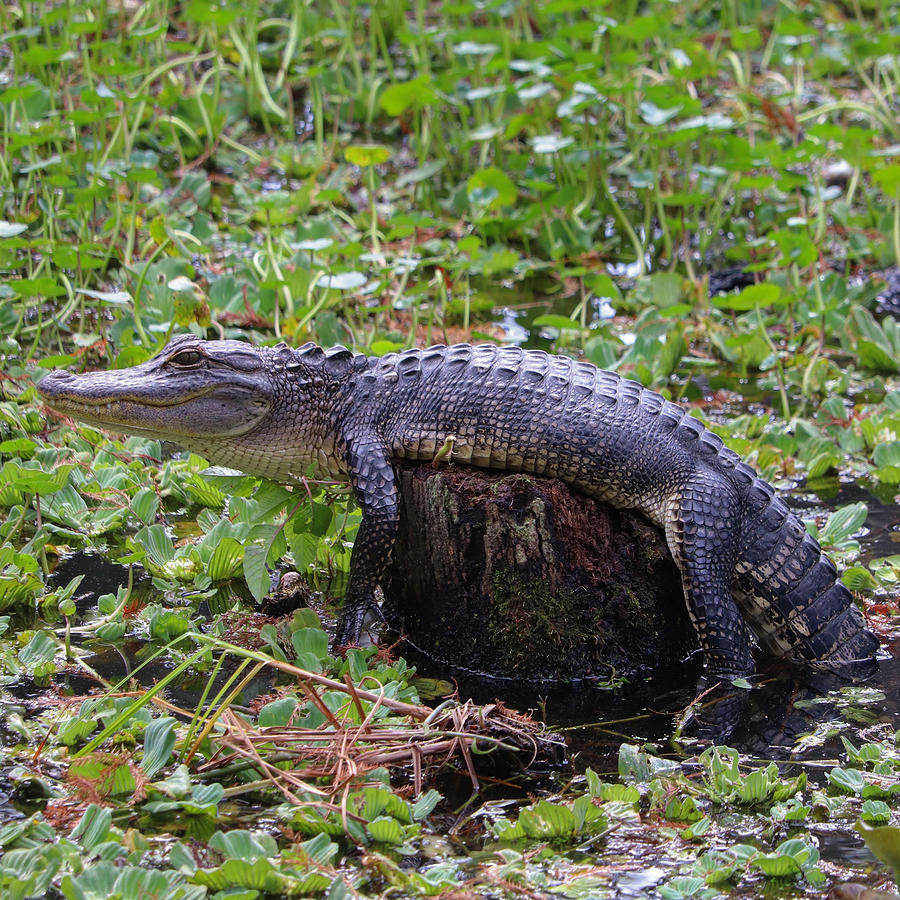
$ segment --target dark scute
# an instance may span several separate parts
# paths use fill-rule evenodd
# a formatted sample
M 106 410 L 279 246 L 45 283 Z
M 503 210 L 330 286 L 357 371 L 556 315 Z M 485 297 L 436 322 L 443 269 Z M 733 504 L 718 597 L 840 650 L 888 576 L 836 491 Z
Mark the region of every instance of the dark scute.
M 397 362 L 397 369 L 402 375 L 415 374 L 420 370 L 421 364 L 421 359 L 418 353 L 413 354 L 403 353 L 399 358 Z
M 747 548 L 745 554 L 747 558 L 755 566 L 761 562 L 770 560 L 781 543 L 781 537 L 778 528 L 759 527 L 746 536 Z M 759 526 L 767 523 L 754 523 Z
M 877 639 L 869 632 L 864 630 L 864 621 L 861 614 L 851 603 L 827 621 L 821 630 L 799 643 L 800 653 L 808 659 L 820 660 L 858 658 L 872 655 L 877 650 L 878 644 Z M 836 585 L 836 590 L 840 591 L 843 585 Z
M 734 476 L 736 481 L 742 486 L 747 486 L 753 483 L 757 477 L 756 473 L 750 466 L 743 462 L 738 462 L 734 468 Z
M 678 434 L 681 439 L 686 440 L 697 440 L 705 431 L 705 426 L 698 420 L 688 416 L 682 420 L 679 427 Z
M 707 431 L 701 434 L 698 446 L 701 451 L 711 454 L 717 454 L 723 446 L 723 440 L 713 432 Z
M 296 364 L 296 352 L 282 341 L 271 348 L 272 353 L 277 360 L 286 367 L 289 368 Z
M 677 427 L 685 417 L 686 413 L 683 409 L 670 402 L 666 402 L 662 407 L 659 413 L 659 419 L 660 427 L 667 430 L 671 430 Z
M 295 351 L 298 360 L 304 363 L 310 363 L 319 364 L 325 357 L 325 352 L 321 347 L 312 342 L 307 342 Z
M 666 402 L 663 397 L 655 393 L 647 391 L 641 397 L 641 403 L 643 408 L 647 410 L 649 414 L 657 414 L 662 410 Z
M 420 364 L 423 372 L 428 374 L 442 365 L 445 359 L 445 354 L 443 348 L 430 348 L 421 354 L 420 359 Z
M 852 604 L 852 600 L 846 588 L 840 582 L 832 582 L 831 586 L 816 597 L 815 601 L 789 619 L 793 623 L 802 623 L 804 631 L 814 636 L 823 630 L 831 620 L 841 614 Z
M 353 360 L 354 354 L 347 348 L 340 344 L 325 351 L 325 370 L 327 374 L 333 377 L 340 377 L 349 374 L 353 368 Z

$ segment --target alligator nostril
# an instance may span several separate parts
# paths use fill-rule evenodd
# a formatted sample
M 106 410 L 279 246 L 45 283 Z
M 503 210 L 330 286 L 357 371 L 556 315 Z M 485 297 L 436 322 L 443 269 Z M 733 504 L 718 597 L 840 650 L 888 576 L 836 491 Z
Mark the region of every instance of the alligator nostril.
M 51 391 L 62 383 L 67 383 L 74 375 L 68 371 L 54 370 L 46 375 L 37 385 L 38 392 L 46 396 L 48 391 Z

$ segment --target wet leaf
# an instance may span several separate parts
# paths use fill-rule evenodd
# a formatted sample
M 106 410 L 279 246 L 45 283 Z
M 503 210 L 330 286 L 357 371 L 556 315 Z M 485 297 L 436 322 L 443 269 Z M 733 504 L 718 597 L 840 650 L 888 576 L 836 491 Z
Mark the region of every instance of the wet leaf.
M 671 821 L 677 821 L 692 822 L 697 821 L 702 818 L 702 813 L 697 809 L 696 804 L 693 798 L 689 796 L 679 797 L 676 796 L 671 798 L 666 805 L 665 810 L 665 818 Z
M 900 189 L 900 164 L 892 164 L 879 169 L 872 173 L 872 181 L 883 189 L 887 193 L 891 195 L 896 194 Z
M 550 314 L 545 314 L 535 318 L 532 324 L 537 327 L 550 327 L 561 331 L 566 330 L 581 330 L 580 324 L 567 317 Z
M 132 296 L 128 293 L 124 291 L 99 291 L 82 288 L 78 288 L 76 292 L 92 298 L 97 299 L 107 304 L 126 306 L 132 304 L 133 300 Z
M 862 566 L 851 566 L 843 571 L 841 579 L 848 589 L 854 592 L 863 593 L 869 592 L 878 588 L 878 583 L 869 570 Z
M 870 825 L 885 825 L 889 823 L 891 818 L 891 809 L 889 805 L 881 800 L 865 800 L 862 805 L 860 812 L 860 816 L 862 821 Z
M 868 509 L 865 503 L 859 502 L 838 508 L 830 515 L 824 527 L 819 530 L 819 539 L 822 544 L 828 546 L 838 546 L 858 531 L 864 524 L 868 515 Z
M 331 275 L 321 275 L 316 283 L 320 287 L 337 290 L 344 291 L 357 289 L 366 283 L 366 277 L 362 272 L 354 271 L 350 271 Z
M 546 154 L 555 153 L 570 146 L 574 143 L 574 139 L 570 137 L 564 137 L 560 135 L 550 134 L 546 135 L 535 136 L 532 140 L 532 147 L 535 153 L 540 154 Z
M 258 714 L 257 723 L 260 728 L 284 726 L 290 722 L 298 705 L 297 697 L 289 696 L 272 701 L 261 708 Z
M 705 900 L 719 896 L 719 892 L 713 888 L 707 887 L 706 882 L 701 878 L 686 876 L 677 876 L 658 888 L 659 896 L 665 900 L 684 900 L 684 898 L 701 898 Z
M 412 808 L 411 813 L 413 821 L 418 821 L 428 816 L 435 808 L 442 798 L 440 793 L 434 789 L 430 789 L 417 799 Z
M 649 101 L 642 101 L 639 106 L 641 117 L 646 123 L 656 127 L 664 124 L 677 116 L 682 108 L 681 104 L 665 108 L 661 108 Z
M 856 769 L 846 769 L 835 767 L 829 772 L 827 776 L 829 783 L 845 793 L 856 794 L 861 794 L 865 784 L 865 780 L 863 774 Z
M 19 223 L 12 223 L 4 220 L 0 220 L 0 239 L 14 237 L 26 231 L 28 227 L 27 224 Z
M 62 879 L 61 890 L 67 900 L 107 900 L 111 897 L 115 896 L 114 889 L 120 870 L 110 862 L 101 861 L 75 877 L 67 875 Z
M 107 839 L 112 819 L 112 811 L 109 807 L 104 808 L 90 803 L 72 834 L 72 838 L 78 841 L 85 850 L 90 850 Z
M 299 628 L 292 633 L 292 642 L 296 655 L 297 665 L 301 668 L 317 671 L 322 669 L 323 662 L 329 659 L 328 652 L 328 637 L 322 628 Z
M 786 878 L 802 874 L 802 868 L 798 861 L 790 855 L 774 854 L 761 854 L 752 859 L 752 865 L 758 868 L 768 877 Z
M 271 861 L 266 858 L 256 858 L 251 862 L 244 859 L 229 858 L 219 867 L 212 869 L 198 869 L 191 877 L 191 881 L 204 886 L 214 891 L 231 891 L 236 887 L 248 888 L 264 893 L 282 895 L 290 884 L 290 880 L 281 876 Z
M 463 56 L 490 56 L 497 52 L 500 48 L 496 44 L 490 43 L 481 43 L 469 40 L 465 40 L 455 45 L 451 48 L 455 54 Z
M 141 762 L 141 767 L 148 778 L 152 778 L 159 770 L 169 762 L 176 740 L 175 726 L 176 720 L 170 717 L 161 717 L 148 724 L 144 732 L 144 750 Z
M 379 98 L 379 105 L 391 116 L 399 116 L 411 109 L 421 109 L 428 106 L 436 100 L 437 96 L 432 85 L 430 76 L 422 75 L 408 81 L 393 84 L 384 89 Z
M 403 843 L 405 836 L 403 830 L 398 822 L 390 816 L 380 816 L 367 823 L 366 829 L 372 840 L 378 842 L 398 845 Z
M 244 546 L 234 538 L 226 536 L 218 542 L 207 564 L 207 572 L 212 581 L 223 581 L 234 577 L 240 569 L 244 554 Z
M 517 194 L 517 189 L 507 174 L 496 168 L 488 168 L 479 171 L 470 176 L 467 182 L 467 194 L 470 200 L 474 205 L 490 208 L 497 208 L 509 205 L 515 202 Z
M 148 525 L 156 516 L 159 506 L 159 497 L 156 491 L 148 488 L 144 488 L 137 492 L 131 500 L 131 510 L 138 519 Z
M 269 592 L 271 585 L 271 577 L 266 565 L 267 548 L 253 543 L 245 548 L 243 559 L 243 570 L 246 582 L 255 599 L 259 601 Z
M 28 644 L 19 651 L 18 656 L 21 661 L 28 669 L 33 670 L 43 665 L 53 661 L 59 648 L 57 644 L 46 632 L 40 631 L 34 633 Z
M 781 289 L 777 284 L 768 282 L 754 284 L 742 289 L 738 294 L 727 294 L 719 296 L 713 299 L 714 305 L 720 308 L 741 311 L 751 310 L 760 307 L 767 307 L 778 301 L 781 295 Z

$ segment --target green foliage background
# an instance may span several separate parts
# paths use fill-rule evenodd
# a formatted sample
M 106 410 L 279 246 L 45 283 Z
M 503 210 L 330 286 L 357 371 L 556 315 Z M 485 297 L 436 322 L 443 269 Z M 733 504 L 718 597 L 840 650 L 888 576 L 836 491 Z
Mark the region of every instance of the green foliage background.
M 323 589 L 345 573 L 358 517 L 340 486 L 312 483 L 300 493 L 245 477 L 201 475 L 206 463 L 148 441 L 59 424 L 37 402 L 33 384 L 47 367 L 124 367 L 144 360 L 181 330 L 264 341 L 345 343 L 378 355 L 418 342 L 503 338 L 497 322 L 516 323 L 534 345 L 583 355 L 685 401 L 713 397 L 709 424 L 780 486 L 803 476 L 827 499 L 850 479 L 890 503 L 900 482 L 899 308 L 882 304 L 900 257 L 900 7 L 890 2 L 809 2 L 485 3 L 107 0 L 21 1 L 0 6 L 0 592 L 0 681 L 65 686 L 66 672 L 87 671 L 98 647 L 139 639 L 203 691 L 230 652 L 198 643 L 201 626 L 228 637 L 226 611 L 270 590 L 270 569 L 293 565 Z M 581 897 L 610 885 L 555 852 L 492 851 L 476 871 L 448 851 L 408 875 L 391 848 L 410 851 L 430 810 L 403 807 L 384 778 L 354 795 L 364 824 L 348 834 L 335 819 L 302 833 L 303 815 L 280 813 L 303 840 L 282 840 L 230 827 L 221 784 L 208 785 L 179 763 L 190 741 L 183 722 L 113 698 L 29 716 L 4 694 L 11 734 L 0 765 L 17 792 L 38 789 L 58 805 L 80 796 L 81 824 L 62 841 L 42 813 L 0 827 L 0 886 L 12 896 L 110 897 L 143 888 L 174 897 L 305 893 L 441 893 L 468 877 L 478 884 L 529 883 Z M 894 736 L 879 732 L 847 757 L 826 792 L 800 799 L 766 768 L 748 788 L 730 767 L 703 796 L 635 775 L 644 810 L 682 824 L 678 876 L 654 889 L 659 896 L 709 896 L 742 878 L 797 877 L 813 893 L 822 884 L 814 845 L 787 830 L 811 808 L 825 820 L 857 815 L 877 825 L 896 818 L 896 794 L 879 787 L 897 767 Z M 639 822 L 637 798 L 592 783 L 574 800 L 542 801 L 490 834 L 593 847 L 610 822 Z M 257 629 L 265 652 L 338 677 L 373 678 L 399 697 L 417 697 L 405 665 L 331 658 L 320 623 L 306 612 L 281 628 Z M 844 580 L 895 614 L 900 557 L 856 558 L 867 506 L 858 501 L 811 525 L 826 545 L 851 557 Z M 725 858 L 705 843 L 711 808 L 761 786 L 779 799 L 758 825 L 762 849 L 738 843 Z M 112 722 L 117 736 L 105 750 L 125 748 L 143 769 L 136 782 L 130 763 L 86 755 L 80 785 L 112 783 L 90 807 L 76 785 L 35 765 L 35 748 L 59 767 Z M 121 562 L 133 575 L 116 592 L 84 600 L 77 576 L 63 584 L 51 574 L 69 553 L 84 550 Z M 732 265 L 752 274 L 756 284 L 710 297 L 708 276 Z M 157 873 L 144 865 L 179 815 L 189 823 Z M 189 839 L 211 848 L 217 864 L 198 868 Z M 314 715 L 303 698 L 292 698 L 290 713 Z M 285 709 L 271 707 L 263 719 L 281 725 Z M 201 600 L 213 611 L 212 626 L 196 615 Z M 377 848 L 362 861 L 353 844 Z

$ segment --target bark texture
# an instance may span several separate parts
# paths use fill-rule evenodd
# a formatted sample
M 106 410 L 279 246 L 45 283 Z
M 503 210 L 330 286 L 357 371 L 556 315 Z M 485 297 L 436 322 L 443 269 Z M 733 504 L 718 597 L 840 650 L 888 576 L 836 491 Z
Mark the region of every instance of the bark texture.
M 524 475 L 494 474 L 470 468 L 412 465 L 398 470 L 401 505 L 400 531 L 384 583 L 387 620 L 428 657 L 458 670 L 525 680 L 569 680 L 649 673 L 679 664 L 698 644 L 687 615 L 680 575 L 669 554 L 662 531 L 637 515 L 576 494 L 561 482 Z

